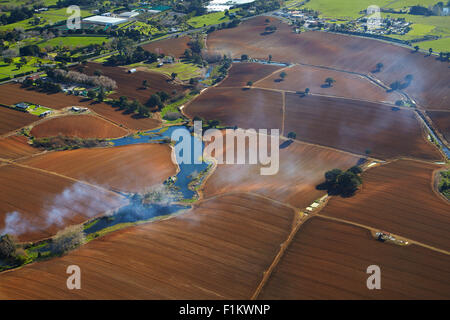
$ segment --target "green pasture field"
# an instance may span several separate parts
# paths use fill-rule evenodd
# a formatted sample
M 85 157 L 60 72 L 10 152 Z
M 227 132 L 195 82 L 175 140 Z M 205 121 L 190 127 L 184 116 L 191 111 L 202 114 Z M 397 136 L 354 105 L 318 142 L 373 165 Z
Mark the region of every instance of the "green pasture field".
M 9 76 L 10 78 L 14 77 L 14 75 L 23 73 L 31 71 L 35 72 L 39 68 L 34 65 L 40 62 L 43 63 L 47 63 L 51 61 L 35 57 L 27 57 L 28 61 L 26 65 L 22 66 L 18 71 L 15 63 L 20 63 L 20 57 L 16 57 L 18 58 L 13 58 L 13 63 L 9 64 L 7 64 L 2 61 L 0 63 L 0 76 L 1 78 Z
M 426 7 L 436 4 L 440 0 L 398 0 L 396 1 L 392 1 L 390 4 L 386 5 L 386 8 L 399 9 L 403 9 L 408 8 L 412 6 L 418 5 Z
M 202 74 L 202 70 L 203 69 L 192 63 L 179 61 L 180 62 L 175 62 L 171 64 L 167 63 L 160 67 L 158 67 L 158 62 L 150 63 L 152 64 L 138 63 L 128 65 L 128 67 L 144 67 L 152 71 L 162 73 L 167 75 L 170 77 L 172 73 L 177 73 L 177 78 L 184 81 L 196 77 L 200 77 Z
M 405 14 L 395 14 L 383 13 L 381 17 L 401 18 L 405 18 L 405 20 L 413 23 L 411 31 L 404 35 L 391 35 L 391 37 L 404 40 L 411 40 L 421 38 L 424 36 L 429 35 L 437 36 L 443 38 L 437 40 L 414 43 L 414 45 L 418 44 L 420 48 L 424 47 L 429 48 L 428 43 L 433 43 L 436 47 L 436 51 L 450 51 L 450 43 L 447 39 L 450 35 L 450 16 L 424 16 Z
M 326 18 L 343 18 L 351 20 L 355 19 L 363 15 L 363 14 L 358 13 L 362 10 L 366 10 L 370 5 L 376 5 L 380 7 L 384 6 L 393 1 L 391 0 L 338 0 L 340 1 L 332 0 L 311 0 L 302 7 L 320 12 L 320 16 Z
M 66 13 L 67 8 L 62 8 L 60 9 L 52 9 L 47 11 L 34 14 L 34 17 L 25 20 L 10 24 L 6 25 L 0 26 L 0 31 L 9 30 L 16 28 L 31 29 L 37 27 L 44 26 L 49 24 L 53 24 L 58 22 L 63 21 L 70 17 L 70 14 Z M 36 17 L 42 17 L 45 21 L 38 25 L 32 25 L 30 22 Z M 92 15 L 89 11 L 85 10 L 81 10 L 81 17 L 84 17 Z
M 450 37 L 446 38 L 443 38 L 436 40 L 418 42 L 413 45 L 417 45 L 422 49 L 427 50 L 430 48 L 432 48 L 434 52 L 450 52 Z
M 106 37 L 98 37 L 69 36 L 65 37 L 58 37 L 42 42 L 38 43 L 38 47 L 44 48 L 47 46 L 53 46 L 53 47 L 57 46 L 62 47 L 83 47 L 88 46 L 92 44 L 102 44 L 110 40 Z
M 204 15 L 190 18 L 187 22 L 188 24 L 189 25 L 195 28 L 203 27 L 205 24 L 206 26 L 220 24 L 224 22 L 228 22 L 230 21 L 229 17 L 225 16 L 225 12 L 212 12 L 214 13 L 209 13 Z M 237 9 L 233 9 L 228 12 L 233 13 L 237 11 Z
M 34 115 L 39 116 L 43 113 L 47 111 L 52 111 L 52 109 L 51 108 L 43 107 L 43 106 L 29 105 L 29 109 L 28 107 L 27 112 Z

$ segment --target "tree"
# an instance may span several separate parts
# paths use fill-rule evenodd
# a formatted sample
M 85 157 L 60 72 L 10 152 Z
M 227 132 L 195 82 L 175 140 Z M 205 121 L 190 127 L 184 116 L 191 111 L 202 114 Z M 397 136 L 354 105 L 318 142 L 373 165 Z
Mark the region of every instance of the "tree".
M 40 53 L 40 48 L 36 45 L 27 45 L 29 46 L 25 46 L 19 49 L 19 52 L 21 56 L 38 56 Z
M 415 52 L 419 52 L 418 51 L 420 48 L 417 44 L 415 47 L 414 45 Z
M 93 90 L 88 90 L 87 95 L 91 100 L 95 98 L 96 96 L 96 92 Z
M 155 94 L 152 94 L 146 104 L 147 107 L 152 108 L 158 108 L 158 109 L 162 107 L 163 105 L 159 95 Z
M 326 172 L 325 175 L 326 182 L 330 183 L 331 184 L 335 184 L 337 181 L 338 176 L 342 174 L 343 171 L 340 169 L 333 169 L 331 170 Z
M 289 132 L 287 136 L 289 139 L 295 139 L 296 137 L 296 133 L 294 132 Z
M 377 63 L 376 68 L 376 69 L 378 72 L 382 70 L 381 69 L 384 67 L 383 63 Z
M 15 242 L 13 238 L 7 234 L 6 234 L 0 237 L 0 259 L 9 259 L 14 257 L 15 256 L 16 248 Z
M 146 90 L 148 86 L 148 81 L 147 80 L 143 80 L 142 85 Z
M 273 61 L 272 60 L 272 56 L 273 55 L 269 54 L 268 59 L 269 62 Z
M 349 171 L 355 174 L 360 174 L 362 173 L 362 169 L 358 166 L 354 166 L 352 167 L 347 171 Z
M 139 116 L 144 117 L 149 117 L 150 115 L 150 111 L 148 107 L 141 105 L 140 104 L 137 110 L 139 115 Z
M 405 81 L 408 83 L 406 84 L 410 84 L 413 79 L 413 75 L 409 74 L 405 76 Z
M 332 84 L 336 82 L 333 78 L 329 77 L 325 79 L 325 83 L 330 87 L 332 86 Z
M 9 65 L 10 64 L 14 61 L 13 60 L 11 57 L 5 57 L 3 60 L 5 63 Z
M 248 81 L 247 84 L 247 86 L 251 87 L 253 84 L 253 82 L 252 81 Z
M 106 95 L 104 91 L 103 87 L 102 87 L 97 95 L 97 100 L 100 102 L 104 101 L 104 100 L 106 97 Z
M 355 166 L 344 172 L 340 169 L 334 169 L 326 172 L 324 176 L 325 176 L 325 182 L 317 186 L 317 188 L 322 190 L 326 189 L 330 195 L 340 195 L 345 197 L 353 195 L 358 188 L 358 187 L 362 182 L 360 175 L 362 171 L 359 167 Z
M 304 92 L 306 96 L 307 95 L 310 93 L 310 89 L 308 88 L 306 88 Z
M 177 73 L 173 72 L 172 71 L 171 77 L 172 81 L 176 79 L 177 75 Z
M 432 48 L 429 48 L 428 52 L 429 50 L 429 54 L 430 56 L 433 52 L 433 49 Z
M 160 91 L 156 93 L 160 98 L 162 102 L 163 102 L 167 101 L 170 97 L 170 95 L 164 91 Z
M 284 71 L 280 73 L 280 77 L 283 81 L 287 75 L 286 72 L 285 73 Z
M 390 86 L 391 90 L 397 90 L 401 87 L 401 83 L 398 81 L 393 82 Z
M 248 55 L 246 54 L 242 54 L 241 57 L 242 62 L 243 61 L 247 61 L 248 59 Z

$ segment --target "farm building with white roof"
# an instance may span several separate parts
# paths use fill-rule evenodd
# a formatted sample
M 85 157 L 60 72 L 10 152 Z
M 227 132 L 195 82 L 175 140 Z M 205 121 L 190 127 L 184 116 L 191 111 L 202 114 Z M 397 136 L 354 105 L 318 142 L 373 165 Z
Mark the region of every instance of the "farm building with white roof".
M 85 23 L 95 24 L 99 25 L 112 26 L 127 22 L 129 20 L 125 18 L 119 18 L 103 16 L 93 16 L 91 17 L 85 18 L 82 20 L 84 24 Z

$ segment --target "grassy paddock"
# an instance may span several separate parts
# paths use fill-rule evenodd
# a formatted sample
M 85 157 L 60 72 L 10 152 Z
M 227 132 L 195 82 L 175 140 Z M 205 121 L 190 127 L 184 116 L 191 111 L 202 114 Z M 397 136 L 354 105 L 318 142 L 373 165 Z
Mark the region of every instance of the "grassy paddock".
M 187 23 L 191 26 L 195 28 L 203 27 L 204 25 L 208 26 L 211 25 L 220 24 L 224 22 L 228 22 L 230 21 L 229 17 L 225 16 L 224 12 L 214 12 L 212 13 L 207 14 L 200 16 L 194 17 L 188 20 Z M 232 9 L 229 13 L 233 13 L 237 11 L 237 9 Z

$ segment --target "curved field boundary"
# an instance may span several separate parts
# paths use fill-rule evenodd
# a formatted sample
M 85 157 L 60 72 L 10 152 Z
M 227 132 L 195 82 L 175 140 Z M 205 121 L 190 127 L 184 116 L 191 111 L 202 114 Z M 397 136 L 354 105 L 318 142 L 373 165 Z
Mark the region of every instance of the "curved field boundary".
M 232 299 L 249 299 L 282 243 L 291 231 L 293 218 L 295 214 L 292 209 L 274 203 L 270 201 L 248 195 L 230 195 L 202 203 L 187 213 L 168 219 L 121 230 L 92 241 L 79 249 L 59 258 L 32 264 L 16 270 L 0 274 L 0 298 L 17 299 L 29 298 L 78 299 Z M 83 289 L 71 291 L 66 288 L 66 267 L 76 263 L 83 271 Z
M 403 81 L 407 74 L 413 75 L 413 80 L 404 92 L 413 96 L 416 101 L 427 108 L 448 109 L 448 85 L 449 75 L 446 71 L 446 63 L 435 61 L 435 57 L 424 57 L 422 53 L 413 53 L 409 50 L 398 46 L 368 39 L 360 38 L 339 34 L 312 31 L 295 34 L 291 27 L 276 18 L 260 16 L 245 21 L 236 28 L 216 31 L 208 35 L 208 47 L 214 50 L 225 52 L 231 52 L 233 57 L 238 57 L 242 54 L 248 54 L 251 58 L 266 59 L 268 54 L 272 54 L 274 61 L 288 61 L 292 63 L 303 63 L 313 65 L 320 65 L 363 74 L 371 74 L 377 63 L 382 62 L 384 66 L 381 71 L 376 73 L 377 78 L 384 83 L 390 84 L 396 81 Z M 264 21 L 269 18 L 271 24 L 277 26 L 277 31 L 269 35 L 264 35 L 264 28 L 269 24 Z
M 77 180 L 88 181 L 95 185 L 103 186 L 108 189 L 123 192 L 142 192 L 153 186 L 161 183 L 166 179 L 176 173 L 176 167 L 171 160 L 171 150 L 167 145 L 157 144 L 136 144 L 134 145 L 122 146 L 111 148 L 102 148 L 80 149 L 67 151 L 51 152 L 22 161 L 21 164 L 32 167 L 53 172 Z
M 126 204 L 124 197 L 101 187 L 51 172 L 14 163 L 10 163 L 0 167 L 1 194 L 0 209 L 0 230 L 5 233 L 16 235 L 20 241 L 35 241 L 50 237 L 66 226 L 78 224 L 95 216 L 100 215 Z
M 47 119 L 47 121 L 42 122 L 32 127 L 31 134 L 35 137 L 40 138 L 61 135 L 69 137 L 88 138 L 96 138 L 100 139 L 111 138 L 118 138 L 127 135 L 129 132 L 121 127 L 111 122 L 99 117 L 91 115 L 65 115 L 67 116 L 54 117 Z
M 320 214 L 353 222 L 394 233 L 404 238 L 446 251 L 450 251 L 450 238 L 448 232 L 450 225 L 450 203 L 439 196 L 434 188 L 434 171 L 443 167 L 438 165 L 411 160 L 396 160 L 363 172 L 362 178 L 364 182 L 361 189 L 353 197 L 344 199 L 332 198 L 325 208 L 321 210 Z

